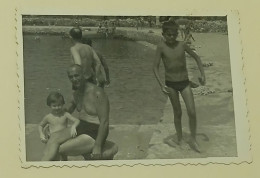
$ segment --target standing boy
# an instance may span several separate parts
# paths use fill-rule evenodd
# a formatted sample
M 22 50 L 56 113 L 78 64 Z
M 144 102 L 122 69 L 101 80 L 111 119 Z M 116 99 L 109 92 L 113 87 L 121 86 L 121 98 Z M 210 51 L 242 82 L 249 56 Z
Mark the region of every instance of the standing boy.
M 174 123 L 177 135 L 178 143 L 180 146 L 182 143 L 182 125 L 181 120 L 182 112 L 179 97 L 179 93 L 180 93 L 185 103 L 187 110 L 189 118 L 189 122 L 191 135 L 190 140 L 190 145 L 195 151 L 200 152 L 200 150 L 196 141 L 196 129 L 197 125 L 196 116 L 195 106 L 193 94 L 191 89 L 186 65 L 186 61 L 185 52 L 186 52 L 195 59 L 199 68 L 201 76 L 199 81 L 203 85 L 205 85 L 205 76 L 202 64 L 200 59 L 198 55 L 191 50 L 184 42 L 178 41 L 176 39 L 178 35 L 178 25 L 173 21 L 167 21 L 162 26 L 162 34 L 166 40 L 158 45 L 156 51 L 156 57 L 154 63 L 153 70 L 156 78 L 160 85 L 163 92 L 169 96 L 173 108 L 174 116 Z M 162 58 L 165 69 L 165 86 L 159 76 L 159 65 Z

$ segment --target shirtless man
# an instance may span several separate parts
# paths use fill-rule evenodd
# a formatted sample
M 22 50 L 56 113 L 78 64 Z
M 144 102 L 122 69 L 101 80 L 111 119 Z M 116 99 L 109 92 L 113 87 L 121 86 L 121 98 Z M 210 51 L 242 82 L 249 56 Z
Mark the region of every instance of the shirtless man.
M 73 99 L 67 108 L 67 112 L 71 113 L 77 110 L 79 114 L 80 123 L 76 129 L 77 133 L 77 137 L 73 139 L 69 140 L 71 138 L 70 133 L 70 128 L 64 129 L 58 132 L 53 133 L 49 141 L 49 152 L 42 160 L 48 161 L 55 160 L 58 153 L 69 156 L 74 156 L 83 154 L 87 154 L 91 153 L 91 159 L 106 159 L 107 155 L 111 155 L 111 153 L 107 153 L 102 152 L 109 130 L 109 103 L 108 98 L 103 89 L 97 86 L 84 77 L 83 70 L 80 65 L 75 64 L 68 68 L 68 76 L 74 88 Z
M 82 66 L 83 72 L 86 79 L 88 79 L 92 78 L 94 83 L 98 83 L 96 84 L 99 85 L 99 81 L 102 80 L 101 69 L 101 63 L 99 58 L 93 48 L 88 45 L 82 43 L 82 30 L 79 28 L 72 28 L 70 31 L 70 36 L 71 36 L 74 43 L 74 47 L 73 45 L 70 50 L 72 55 L 73 63 Z M 94 74 L 94 72 L 92 68 L 93 64 L 95 65 L 95 75 Z M 95 76 L 96 76 L 97 77 L 92 77 Z M 100 78 L 101 76 L 101 80 Z

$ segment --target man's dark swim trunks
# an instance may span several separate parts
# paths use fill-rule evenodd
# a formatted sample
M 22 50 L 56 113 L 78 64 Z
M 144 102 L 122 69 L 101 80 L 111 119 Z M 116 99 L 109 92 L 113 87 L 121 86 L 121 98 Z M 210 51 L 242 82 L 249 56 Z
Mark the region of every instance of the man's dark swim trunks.
M 166 86 L 171 88 L 177 91 L 182 92 L 190 83 L 190 81 L 189 80 L 185 80 L 183 81 L 174 82 L 170 81 L 165 81 Z
M 81 135 L 84 134 L 88 135 L 94 139 L 96 140 L 98 132 L 99 126 L 100 125 L 84 121 L 81 120 L 79 125 L 78 125 L 76 129 L 77 133 L 77 135 Z

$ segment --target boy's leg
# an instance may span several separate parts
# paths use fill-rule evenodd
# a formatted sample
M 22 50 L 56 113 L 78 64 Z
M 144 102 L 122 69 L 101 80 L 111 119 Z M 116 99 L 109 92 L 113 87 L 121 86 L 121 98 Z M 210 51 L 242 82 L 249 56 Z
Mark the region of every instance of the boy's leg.
M 182 139 L 182 125 L 181 120 L 182 114 L 180 102 L 179 97 L 179 93 L 173 89 L 171 88 L 169 88 L 169 92 L 170 92 L 168 95 L 172 105 L 174 114 L 174 123 L 177 135 L 178 141 L 179 143 Z
M 67 128 L 57 132 L 51 134 L 51 136 L 46 145 L 46 151 L 42 159 L 42 161 L 50 161 L 54 160 L 57 155 L 59 148 L 60 145 L 66 141 L 71 138 L 71 136 L 70 132 L 71 128 L 69 128 L 71 127 Z
M 194 98 L 192 91 L 190 86 L 187 86 L 181 93 L 182 96 L 186 106 L 189 118 L 189 123 L 191 135 L 191 140 L 190 140 L 192 148 L 196 151 L 200 152 L 199 148 L 196 141 L 196 135 L 197 123 L 196 114 Z

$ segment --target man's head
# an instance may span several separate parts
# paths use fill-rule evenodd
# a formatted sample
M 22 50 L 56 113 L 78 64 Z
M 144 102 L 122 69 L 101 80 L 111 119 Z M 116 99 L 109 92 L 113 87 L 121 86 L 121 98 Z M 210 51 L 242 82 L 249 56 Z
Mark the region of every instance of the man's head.
M 179 27 L 177 23 L 174 21 L 167 21 L 163 23 L 162 28 L 162 32 L 163 30 L 162 34 L 166 40 L 166 42 L 170 43 L 175 42 L 178 35 L 178 27 Z
M 71 29 L 70 32 L 69 31 L 71 37 L 75 40 L 81 40 L 82 38 L 82 30 L 80 29 L 81 28 L 75 27 Z
M 81 84 L 83 81 L 84 80 L 82 67 L 80 65 L 74 64 L 70 66 L 67 71 L 68 77 L 72 83 L 73 89 L 78 89 L 81 85 Z

